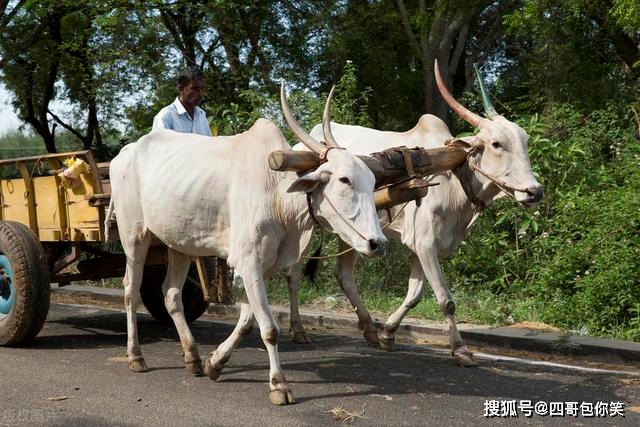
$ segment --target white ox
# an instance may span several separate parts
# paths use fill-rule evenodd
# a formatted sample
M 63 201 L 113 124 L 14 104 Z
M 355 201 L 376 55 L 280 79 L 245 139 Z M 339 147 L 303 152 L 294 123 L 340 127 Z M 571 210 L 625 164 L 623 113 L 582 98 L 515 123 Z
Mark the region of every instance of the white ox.
M 503 195 L 510 195 L 525 207 L 537 203 L 543 196 L 543 189 L 532 173 L 527 148 L 528 135 L 522 128 L 501 116 L 495 115 L 489 119 L 478 116 L 461 105 L 451 96 L 443 82 L 436 62 L 435 69 L 436 81 L 441 94 L 455 113 L 480 131 L 474 136 L 454 139 L 443 121 L 432 115 L 423 115 L 413 129 L 402 133 L 382 131 L 355 126 L 331 124 L 333 135 L 340 140 L 341 144 L 356 154 L 368 154 L 399 146 L 431 148 L 440 147 L 448 143 L 464 147 L 468 152 L 467 160 L 454 173 L 449 171 L 432 176 L 428 181 L 439 184 L 431 187 L 428 194 L 418 204 L 411 202 L 401 211 L 402 205 L 394 207 L 390 213 L 391 218 L 398 217 L 389 225 L 389 213 L 381 212 L 380 217 L 387 237 L 398 239 L 415 253 L 411 268 L 407 294 L 402 304 L 387 320 L 379 337 L 373 321 L 358 295 L 354 277 L 356 254 L 352 251 L 338 257 L 334 273 L 342 288 L 355 308 L 363 334 L 370 343 L 379 343 L 383 349 L 392 350 L 396 332 L 403 318 L 422 299 L 424 279 L 428 280 L 448 323 L 450 347 L 455 361 L 462 366 L 476 365 L 473 357 L 460 336 L 455 319 L 455 301 L 444 280 L 439 259 L 448 257 L 465 237 L 469 228 L 482 208 Z M 297 292 L 301 273 L 299 266 L 288 271 L 291 306 L 291 325 L 295 342 L 308 342 L 298 313 Z M 485 104 L 487 111 L 496 114 L 490 104 Z M 310 134 L 317 135 L 320 130 L 317 125 Z M 348 247 L 341 241 L 340 252 Z
M 259 119 L 250 130 L 235 136 L 213 138 L 164 130 L 153 131 L 136 142 L 125 147 L 110 163 L 112 193 L 107 222 L 115 210 L 120 238 L 126 257 L 126 272 L 123 280 L 127 321 L 129 368 L 136 372 L 147 371 L 138 340 L 136 310 L 140 302 L 140 289 L 144 263 L 153 235 L 169 246 L 167 275 L 162 285 L 166 307 L 176 326 L 183 349 L 186 369 L 195 375 L 203 374 L 202 361 L 184 316 L 181 291 L 192 257 L 214 256 L 226 259 L 243 280 L 249 304 L 242 304 L 239 322 L 233 332 L 206 360 L 204 371 L 211 379 L 216 380 L 241 337 L 250 331 L 254 315 L 270 360 L 269 384 L 271 401 L 276 404 L 294 403 L 294 399 L 281 368 L 277 349 L 279 330 L 270 310 L 264 285 L 264 277 L 296 263 L 309 240 L 316 220 L 362 254 L 368 256 L 383 255 L 387 241 L 381 230 L 373 201 L 374 176 L 362 161 L 348 151 L 337 147 L 329 150 L 302 130 L 286 106 L 283 87 L 281 91 L 282 106 L 285 118 L 296 135 L 313 151 L 327 160 L 315 170 L 298 176 L 293 172 L 276 172 L 269 169 L 267 158 L 271 152 L 290 148 L 281 131 L 270 121 Z M 329 96 L 325 110 L 326 124 L 331 100 Z

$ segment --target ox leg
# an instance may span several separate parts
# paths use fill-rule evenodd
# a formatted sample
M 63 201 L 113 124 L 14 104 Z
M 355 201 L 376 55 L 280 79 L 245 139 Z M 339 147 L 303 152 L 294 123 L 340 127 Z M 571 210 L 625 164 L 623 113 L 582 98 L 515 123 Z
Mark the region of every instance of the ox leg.
M 132 242 L 122 242 L 126 257 L 126 268 L 123 280 L 124 292 L 124 301 L 127 320 L 127 351 L 129 367 L 133 372 L 145 372 L 148 370 L 141 351 L 138 338 L 137 323 L 137 319 L 136 315 L 138 306 L 141 302 L 140 291 L 144 265 L 150 242 L 150 235 L 147 234 L 140 240 Z
M 249 304 L 245 303 L 241 303 L 239 320 L 230 336 L 216 348 L 205 361 L 205 372 L 208 377 L 214 381 L 218 379 L 223 368 L 230 358 L 233 351 L 237 346 L 241 339 L 243 337 L 250 333 L 253 325 L 253 313 Z
M 364 338 L 370 343 L 377 345 L 379 342 L 377 329 L 370 314 L 364 305 L 357 290 L 355 282 L 355 270 L 357 258 L 357 254 L 354 250 L 338 256 L 336 264 L 334 274 L 343 291 L 356 311 L 358 318 L 358 328 L 363 331 Z M 342 252 L 349 247 L 339 240 L 339 251 Z
M 254 273 L 261 270 L 255 266 L 255 269 L 245 269 L 240 272 L 245 284 L 245 291 L 255 317 L 260 329 L 261 337 L 269 355 L 270 368 L 269 379 L 269 396 L 272 403 L 278 405 L 282 405 L 295 403 L 295 399 L 289 387 L 281 367 L 279 359 L 278 350 L 279 329 L 268 304 L 267 296 L 262 275 Z
M 422 267 L 418 258 L 414 257 L 412 263 L 408 287 L 407 294 L 402 304 L 387 320 L 380 335 L 380 345 L 383 350 L 392 351 L 395 343 L 395 334 L 401 322 L 408 312 L 419 303 L 423 295 L 423 285 L 425 277 Z
M 472 352 L 468 349 L 461 336 L 457 327 L 455 316 L 456 304 L 455 300 L 446 284 L 436 252 L 427 250 L 419 253 L 420 262 L 433 291 L 437 301 L 447 320 L 450 346 L 454 360 L 460 366 L 468 367 L 477 365 L 473 357 Z
M 310 343 L 310 340 L 307 336 L 299 314 L 298 290 L 302 280 L 302 261 L 292 267 L 286 272 L 286 276 L 290 300 L 290 326 L 292 333 L 294 342 L 300 344 Z
M 188 271 L 191 261 L 190 257 L 182 253 L 169 249 L 168 252 L 168 263 L 167 274 L 162 285 L 162 289 L 165 300 L 165 306 L 175 325 L 182 345 L 185 365 L 186 370 L 193 375 L 199 376 L 203 374 L 203 368 L 195 340 L 186 321 L 182 299 L 182 290 Z

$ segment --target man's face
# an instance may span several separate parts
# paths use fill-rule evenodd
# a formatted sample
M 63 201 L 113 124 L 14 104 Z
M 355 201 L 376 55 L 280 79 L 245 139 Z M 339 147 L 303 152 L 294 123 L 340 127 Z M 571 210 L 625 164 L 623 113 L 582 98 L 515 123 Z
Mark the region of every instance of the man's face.
M 206 86 L 204 78 L 199 80 L 193 80 L 188 84 L 180 88 L 180 99 L 184 106 L 199 106 L 202 100 L 202 95 Z

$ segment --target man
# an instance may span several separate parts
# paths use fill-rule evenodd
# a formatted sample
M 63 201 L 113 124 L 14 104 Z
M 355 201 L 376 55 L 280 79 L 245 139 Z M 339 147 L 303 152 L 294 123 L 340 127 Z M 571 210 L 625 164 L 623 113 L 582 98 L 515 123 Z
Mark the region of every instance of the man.
M 165 107 L 154 117 L 152 130 L 164 128 L 184 133 L 193 133 L 208 136 L 213 136 L 204 110 L 199 107 L 202 101 L 202 95 L 206 87 L 206 83 L 204 75 L 200 69 L 192 67 L 186 67 L 178 74 L 177 83 L 178 95 L 173 103 Z M 230 290 L 231 272 L 225 260 L 217 259 L 217 272 L 216 291 L 212 298 L 219 303 L 229 304 L 233 302 Z
M 154 117 L 152 129 L 164 128 L 173 130 L 184 133 L 194 133 L 212 137 L 212 135 L 205 113 L 199 106 L 202 100 L 202 95 L 206 87 L 206 83 L 204 75 L 201 70 L 193 67 L 187 67 L 178 74 L 177 83 L 178 95 L 173 103 L 165 107 Z

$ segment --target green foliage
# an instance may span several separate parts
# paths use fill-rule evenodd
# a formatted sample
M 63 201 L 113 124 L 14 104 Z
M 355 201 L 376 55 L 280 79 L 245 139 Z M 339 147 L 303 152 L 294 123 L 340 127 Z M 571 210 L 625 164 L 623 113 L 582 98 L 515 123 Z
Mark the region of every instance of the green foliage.
M 273 104 L 275 100 L 265 96 L 254 90 L 244 90 L 240 96 L 250 108 L 243 110 L 239 104 L 233 102 L 228 105 L 220 105 L 212 106 L 208 105 L 204 107 L 207 113 L 210 126 L 214 135 L 234 135 L 248 130 L 254 123 L 259 118 L 263 116 L 262 112 L 269 109 L 269 106 Z
M 610 13 L 619 25 L 627 32 L 637 32 L 640 28 L 640 3 L 636 0 L 613 0 L 613 8 L 611 8 Z
M 509 301 L 502 311 L 516 320 L 542 320 L 568 329 L 587 331 L 591 334 L 632 339 L 640 338 L 637 307 L 640 302 L 639 272 L 640 266 L 640 198 L 636 197 L 640 189 L 640 143 L 633 127 L 622 112 L 610 108 L 585 115 L 566 105 L 553 108 L 542 125 L 539 118 L 533 117 L 524 124 L 531 136 L 530 144 L 531 162 L 546 187 L 545 199 L 533 213 L 507 201 L 492 205 L 481 217 L 468 239 L 445 268 L 447 276 L 454 289 L 454 295 L 459 288 L 463 293 L 492 291 L 498 301 Z M 532 307 L 531 313 L 516 308 L 522 300 Z
M 372 94 L 372 89 L 368 86 L 361 91 L 358 84 L 357 71 L 357 66 L 351 61 L 347 61 L 341 78 L 336 86 L 336 93 L 331 116 L 332 120 L 341 123 L 364 126 L 372 126 L 372 121 L 367 111 L 369 100 Z
M 393 130 L 405 130 L 413 126 L 423 109 L 424 101 L 420 60 L 412 50 L 404 30 L 398 7 L 395 1 L 381 1 L 371 2 L 350 1 L 338 2 L 334 15 L 326 23 L 327 27 L 326 42 L 318 56 L 318 80 L 325 91 L 344 74 L 344 65 L 352 67 L 357 78 L 357 93 L 368 91 L 367 114 L 375 127 Z M 426 25 L 429 18 L 421 14 L 415 18 L 420 21 L 420 25 Z
M 501 76 L 504 97 L 519 100 L 518 111 L 542 111 L 554 102 L 571 103 L 580 111 L 603 109 L 603 100 L 617 99 L 619 103 L 634 100 L 638 74 L 629 71 L 640 58 L 640 50 L 637 43 L 640 33 L 638 25 L 631 31 L 626 31 L 622 28 L 630 22 L 637 22 L 637 14 L 631 18 L 627 13 L 638 9 L 637 1 L 615 1 L 614 18 L 611 17 L 611 1 L 599 0 L 595 1 L 571 0 L 560 2 L 549 0 L 527 0 L 518 8 L 507 15 L 504 22 L 508 30 L 506 41 L 509 47 L 504 51 L 509 60 L 503 63 L 504 72 Z

